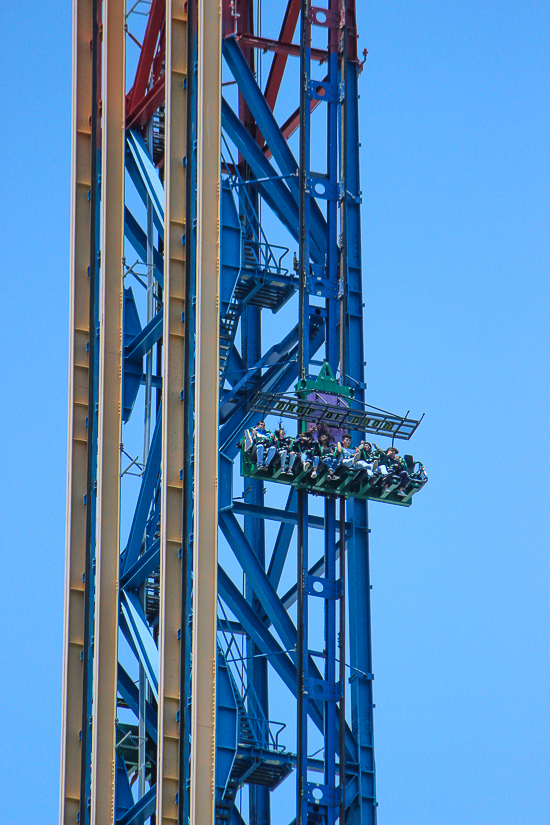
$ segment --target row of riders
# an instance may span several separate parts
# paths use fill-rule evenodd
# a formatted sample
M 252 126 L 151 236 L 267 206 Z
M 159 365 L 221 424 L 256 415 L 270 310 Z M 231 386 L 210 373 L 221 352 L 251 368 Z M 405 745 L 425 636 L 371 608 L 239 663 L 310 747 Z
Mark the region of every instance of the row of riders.
M 307 431 L 296 436 L 287 436 L 283 427 L 273 432 L 266 430 L 265 421 L 260 421 L 256 426 L 245 433 L 244 449 L 250 452 L 252 460 L 256 462 L 258 470 L 267 470 L 276 462 L 283 474 L 294 477 L 296 464 L 313 479 L 326 470 L 329 478 L 337 480 L 352 474 L 354 486 L 360 486 L 368 480 L 370 485 L 381 483 L 386 491 L 398 480 L 399 484 L 397 495 L 407 496 L 406 489 L 411 481 L 411 475 L 424 481 L 428 479 L 420 462 L 418 471 L 399 456 L 399 452 L 393 445 L 385 451 L 363 440 L 358 447 L 351 447 L 351 435 L 343 434 L 340 441 L 334 443 L 328 429 L 312 424 Z

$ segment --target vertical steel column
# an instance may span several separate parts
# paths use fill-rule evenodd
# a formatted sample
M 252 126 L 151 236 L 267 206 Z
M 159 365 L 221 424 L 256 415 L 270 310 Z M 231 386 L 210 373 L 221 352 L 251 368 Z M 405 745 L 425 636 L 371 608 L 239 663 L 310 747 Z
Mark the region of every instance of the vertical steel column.
M 145 793 L 146 789 L 146 724 L 147 680 L 145 670 L 140 661 L 139 668 L 139 699 L 138 722 L 138 795 L 140 799 Z M 147 241 L 146 252 L 147 274 L 147 324 L 152 320 L 154 313 L 154 290 L 153 261 L 154 239 L 153 206 L 152 199 L 147 197 L 147 224 L 146 229 Z M 146 354 L 145 385 L 143 462 L 144 467 L 148 458 L 150 442 L 152 407 L 152 380 L 153 352 L 150 348 Z M 147 123 L 147 148 L 151 157 L 153 157 L 153 118 Z M 146 583 L 141 586 L 139 593 L 140 601 L 145 612 L 146 606 Z
M 335 591 L 337 586 L 336 571 L 336 501 L 328 499 L 325 503 L 325 572 L 326 586 L 334 588 L 329 597 L 324 599 L 324 614 L 325 622 L 324 635 L 325 667 L 324 676 L 327 692 L 324 704 L 324 736 L 325 740 L 324 759 L 324 785 L 334 792 L 334 796 L 328 803 L 326 821 L 327 825 L 334 825 L 337 817 L 338 809 L 336 802 L 336 754 L 339 749 L 337 734 L 337 699 L 336 658 L 337 654 L 336 633 L 336 604 Z
M 309 703 L 307 685 L 309 665 L 308 636 L 308 602 L 305 585 L 305 578 L 308 568 L 308 496 L 306 492 L 298 491 L 298 504 L 297 535 L 298 539 L 297 556 L 297 583 L 298 589 L 297 612 L 297 750 L 296 777 L 297 802 L 296 811 L 296 825 L 308 825 L 307 777 L 308 717 Z
M 247 674 L 253 689 L 250 694 L 249 705 L 249 712 L 252 717 L 258 717 L 258 710 L 254 705 L 257 699 L 267 720 L 269 715 L 268 664 L 266 657 L 258 657 L 259 649 L 250 638 L 247 642 L 247 655 L 248 659 Z M 250 368 L 261 359 L 261 311 L 259 307 L 248 306 L 245 310 L 241 323 L 242 327 L 242 343 L 241 352 L 245 368 Z M 269 825 L 271 818 L 269 789 L 264 786 L 249 784 L 249 825 Z M 245 535 L 261 565 L 265 570 L 265 523 L 263 519 L 253 516 L 245 516 L 244 523 Z M 258 507 L 264 507 L 264 482 L 252 479 L 244 479 L 245 485 L 249 490 L 244 501 Z M 247 583 L 247 599 L 252 605 L 254 611 L 259 614 L 262 610 L 261 603 L 254 593 L 253 588 Z
M 119 446 L 121 437 L 122 319 L 123 288 L 122 269 L 124 234 L 124 211 L 125 3 L 121 0 L 103 0 L 102 107 L 101 287 L 98 441 L 97 536 L 94 638 L 94 720 L 92 738 L 91 825 L 107 825 L 115 821 L 115 759 L 117 683 L 118 597 L 120 508 Z
M 329 185 L 333 193 L 338 190 L 338 162 L 339 158 L 338 147 L 339 85 L 338 24 L 338 0 L 329 0 L 328 53 L 328 85 L 336 94 L 327 104 L 327 143 L 326 160 Z M 338 335 L 338 314 L 339 306 L 337 297 L 339 253 L 338 242 L 338 199 L 333 195 L 327 201 L 327 232 L 326 279 L 335 292 L 328 295 L 326 303 L 327 317 L 326 356 L 335 374 L 341 357 Z
M 340 691 L 339 714 L 339 767 L 340 801 L 340 819 L 341 825 L 345 822 L 346 800 L 345 788 L 346 784 L 346 749 L 345 745 L 346 731 L 346 618 L 346 505 L 345 498 L 341 496 L 340 501 L 339 526 L 340 548 L 339 564 L 340 582 L 339 625 L 338 647 L 339 657 L 339 677 Z
M 93 265 L 90 259 L 91 206 L 89 196 L 92 188 L 91 99 L 94 56 L 89 46 L 93 28 L 93 0 L 75 0 L 73 7 L 73 80 L 72 119 L 70 297 L 68 448 L 65 589 L 61 756 L 60 779 L 60 825 L 75 822 L 80 809 L 81 789 L 81 749 L 83 702 L 83 669 L 81 660 L 85 643 L 85 628 L 86 508 L 88 435 L 85 422 L 89 415 L 89 383 L 94 377 L 90 375 L 88 350 L 95 344 L 90 335 L 90 281 L 88 273 Z
M 257 699 L 267 720 L 269 715 L 268 663 L 266 658 L 257 655 L 260 651 L 252 640 L 247 639 L 247 677 L 252 689 L 249 694 L 249 712 L 252 717 L 258 717 L 258 710 L 254 705 Z M 241 319 L 241 354 L 245 368 L 250 368 L 260 360 L 262 352 L 262 309 L 248 304 Z M 267 825 L 271 822 L 270 793 L 268 788 L 250 783 L 249 788 L 249 825 Z M 246 516 L 244 520 L 244 529 L 247 540 L 265 570 L 265 523 L 260 517 Z M 255 234 L 259 237 L 259 200 L 256 186 L 243 187 L 247 194 L 241 190 L 239 200 L 239 212 L 245 216 L 245 227 L 251 224 Z M 237 32 L 245 35 L 254 33 L 254 0 L 238 0 Z M 241 91 L 239 91 L 238 106 L 239 118 L 256 142 L 260 141 L 259 130 Z M 250 489 L 244 500 L 248 503 L 261 508 L 264 504 L 264 484 L 260 481 L 247 479 L 245 486 Z M 247 582 L 245 596 L 258 614 L 262 607 L 251 586 Z M 246 161 L 239 155 L 243 180 L 247 181 L 255 177 Z M 254 48 L 243 47 L 243 53 L 250 69 L 254 72 Z
M 358 742 L 359 797 L 348 813 L 348 825 L 371 825 L 376 822 L 376 799 L 373 718 L 372 662 L 368 515 L 367 502 L 352 498 L 348 503 L 348 516 L 354 527 L 348 545 L 350 656 L 353 677 L 351 695 L 353 730 Z M 356 400 L 364 401 L 364 362 L 362 296 L 360 200 L 358 108 L 358 68 L 350 55 L 345 67 L 345 148 L 346 170 L 345 243 L 346 248 L 345 271 L 346 292 L 345 347 L 347 369 L 356 386 Z
M 218 0 L 198 0 L 198 67 L 197 232 L 195 416 L 195 487 L 193 565 L 193 613 L 191 689 L 192 701 L 191 732 L 190 825 L 213 825 L 215 810 L 215 768 L 217 564 L 219 338 L 221 147 L 221 6 Z
M 299 167 L 300 176 L 299 197 L 299 321 L 298 376 L 300 380 L 305 378 L 309 361 L 309 297 L 307 292 L 309 269 L 309 205 L 308 182 L 309 160 L 309 126 L 310 112 L 307 92 L 308 88 L 310 56 L 310 29 L 308 21 L 309 0 L 301 0 L 300 15 L 300 144 Z M 306 785 L 307 781 L 308 713 L 307 675 L 308 665 L 308 635 L 307 631 L 308 607 L 305 591 L 305 578 L 308 568 L 308 494 L 304 491 L 299 491 L 297 505 L 297 684 L 297 726 L 296 739 L 297 743 L 296 784 L 296 825 L 307 825 L 307 802 Z M 301 420 L 298 431 L 302 430 Z
M 197 0 L 187 0 L 187 64 L 189 68 L 186 78 L 186 147 L 185 284 L 184 367 L 186 374 L 183 395 L 184 437 L 183 464 L 183 520 L 181 622 L 180 693 L 186 700 L 181 703 L 179 753 L 178 825 L 188 825 L 190 814 L 190 793 L 191 684 L 192 610 L 192 558 L 193 542 L 195 457 L 194 453 L 195 381 L 196 286 L 197 144 L 197 21 L 198 15 Z
M 185 756 L 186 748 L 180 749 L 188 695 L 182 695 L 180 676 L 187 638 L 187 610 L 183 608 L 189 583 L 188 553 L 189 537 L 183 527 L 184 495 L 187 491 L 181 477 L 182 468 L 186 479 L 191 469 L 184 464 L 185 437 L 187 425 L 181 393 L 191 379 L 186 372 L 185 337 L 189 308 L 186 304 L 186 249 L 184 242 L 186 231 L 186 169 L 182 162 L 190 150 L 187 144 L 187 18 L 180 2 L 168 0 L 166 11 L 165 195 L 164 313 L 163 358 L 162 450 L 159 621 L 159 688 L 156 822 L 161 825 L 182 820 L 177 813 L 186 802 L 181 795 L 186 783 L 180 779 L 186 774 Z
M 301 0 L 300 41 L 300 144 L 299 167 L 300 178 L 299 201 L 299 277 L 300 281 L 299 302 L 299 379 L 305 378 L 308 370 L 309 362 L 309 297 L 308 290 L 310 259 L 310 239 L 309 235 L 310 217 L 310 196 L 309 187 L 310 159 L 310 120 L 311 114 L 308 90 L 310 75 L 311 53 L 311 25 L 309 20 L 310 0 Z

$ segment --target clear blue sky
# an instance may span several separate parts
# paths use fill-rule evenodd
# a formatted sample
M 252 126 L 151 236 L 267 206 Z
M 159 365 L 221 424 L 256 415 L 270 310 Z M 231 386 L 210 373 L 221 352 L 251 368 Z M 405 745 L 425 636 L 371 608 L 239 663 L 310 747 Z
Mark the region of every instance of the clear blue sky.
M 370 54 L 361 81 L 362 176 L 368 401 L 381 407 L 427 414 L 412 446 L 428 467 L 431 481 L 410 509 L 371 506 L 376 744 L 380 825 L 546 825 L 550 822 L 549 465 L 549 66 L 550 8 L 544 2 L 395 2 L 359 4 L 360 47 Z M 59 4 L 1 4 L 4 68 L 1 167 L 2 360 L 1 445 L 0 825 L 51 823 L 57 819 L 61 685 L 66 448 L 71 64 L 71 6 L 66 0 Z

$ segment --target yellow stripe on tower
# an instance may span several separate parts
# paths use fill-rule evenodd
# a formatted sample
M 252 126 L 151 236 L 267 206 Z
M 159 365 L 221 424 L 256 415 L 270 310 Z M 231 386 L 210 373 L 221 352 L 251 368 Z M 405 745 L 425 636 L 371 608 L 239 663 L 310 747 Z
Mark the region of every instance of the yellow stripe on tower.
M 84 589 L 83 574 L 85 569 L 86 533 L 87 437 L 85 421 L 88 416 L 88 389 L 89 357 L 86 347 L 89 340 L 89 278 L 87 272 L 89 262 L 91 217 L 89 194 L 91 186 L 91 128 L 92 52 L 90 48 L 92 33 L 92 0 L 75 0 L 73 7 L 73 66 L 71 204 L 69 383 L 68 394 L 68 450 L 64 632 L 59 823 L 63 825 L 75 824 L 80 804 L 80 781 L 81 747 L 79 736 L 82 719 L 83 681 L 81 655 L 84 645 Z
M 215 806 L 216 626 L 217 592 L 217 564 L 219 332 L 221 141 L 221 5 L 219 0 L 198 0 L 198 37 L 197 240 L 195 424 L 195 475 L 193 585 L 192 683 L 190 825 L 213 825 Z
M 122 321 L 123 289 L 122 266 L 124 234 L 125 66 L 125 0 L 103 0 L 102 65 L 101 220 L 100 342 L 99 351 L 98 467 L 97 488 L 97 527 L 93 694 L 94 698 L 92 744 L 91 825 L 115 825 L 115 749 L 117 702 L 118 585 L 119 575 L 120 491 L 121 392 L 122 388 Z

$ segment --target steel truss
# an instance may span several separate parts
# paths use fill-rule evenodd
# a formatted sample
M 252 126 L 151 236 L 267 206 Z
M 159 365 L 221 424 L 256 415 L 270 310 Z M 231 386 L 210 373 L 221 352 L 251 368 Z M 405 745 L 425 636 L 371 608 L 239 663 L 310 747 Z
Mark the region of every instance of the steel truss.
M 252 0 L 188 0 L 154 0 L 125 7 L 121 0 L 74 0 L 71 346 L 66 595 L 60 823 L 162 823 L 269 825 L 272 794 L 279 785 L 295 800 L 288 822 L 363 825 L 376 822 L 367 502 L 319 498 L 291 488 L 284 506 L 269 483 L 240 478 L 233 470 L 243 432 L 257 421 L 258 398 L 277 399 L 327 362 L 342 385 L 355 391 L 349 406 L 365 417 L 362 307 L 357 44 L 354 0 L 330 0 L 322 9 L 305 0 L 288 0 L 277 39 L 262 36 L 270 20 L 256 17 Z M 286 728 L 270 720 L 270 707 L 278 695 L 287 696 Z M 262 319 L 284 308 L 278 341 L 264 345 L 272 327 Z M 381 413 L 371 429 L 391 420 L 411 435 L 418 423 Z M 267 81 L 262 87 L 259 52 L 273 54 Z M 286 246 L 295 246 L 295 266 L 284 266 Z

